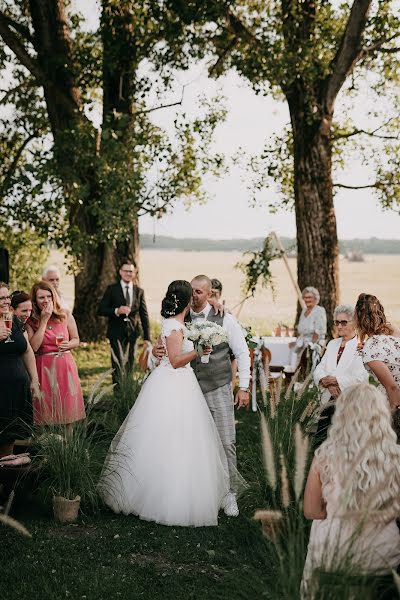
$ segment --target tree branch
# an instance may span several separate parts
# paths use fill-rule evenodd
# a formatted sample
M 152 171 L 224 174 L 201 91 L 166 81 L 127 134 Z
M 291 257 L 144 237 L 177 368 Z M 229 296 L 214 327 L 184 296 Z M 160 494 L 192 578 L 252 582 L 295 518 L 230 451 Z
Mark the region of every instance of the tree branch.
M 368 131 L 363 129 L 356 129 L 351 132 L 341 134 L 333 135 L 332 138 L 333 140 L 340 139 L 345 139 L 361 134 L 370 136 L 376 138 L 380 139 L 393 140 L 399 140 L 399 135 L 380 135 L 376 133 L 385 127 L 390 123 L 397 117 L 392 117 L 386 122 L 381 125 L 372 131 Z
M 360 186 L 352 186 L 344 184 L 338 183 L 333 183 L 333 187 L 351 190 L 371 189 L 376 188 L 377 188 L 377 183 Z
M 172 107 L 180 105 L 181 106 L 183 102 L 185 86 L 183 86 L 180 100 L 175 102 L 163 105 L 156 106 L 148 109 L 137 111 L 133 111 L 133 115 L 145 114 L 153 112 L 161 109 L 166 108 Z
M 368 13 L 373 0 L 354 0 L 349 17 L 340 45 L 334 58 L 331 64 L 331 74 L 326 81 L 325 101 L 328 112 L 332 111 L 335 99 L 355 63 L 358 59 L 362 50 L 361 43 L 367 20 Z
M 8 185 L 17 168 L 19 160 L 21 157 L 23 152 L 27 146 L 31 141 L 37 137 L 39 131 L 35 131 L 27 137 L 21 144 L 17 150 L 11 164 L 7 169 L 6 175 L 2 183 L 1 189 L 3 195 L 7 190 Z
M 54 90 L 57 96 L 57 101 L 69 111 L 75 111 L 79 108 L 73 100 L 64 94 L 54 86 L 54 84 L 46 78 L 37 60 L 29 54 L 20 40 L 14 32 L 10 30 L 7 20 L 4 14 L 0 11 L 0 36 L 8 47 L 15 55 L 20 62 L 35 78 L 38 85 L 45 86 Z
M 12 27 L 13 29 L 21 35 L 28 41 L 33 44 L 33 38 L 29 30 L 29 28 L 13 20 L 12 18 L 0 11 L 1 15 L 4 19 L 8 26 Z
M 8 19 L 1 11 L 0 14 L 0 35 L 5 43 L 15 55 L 21 63 L 37 80 L 39 82 L 43 82 L 43 75 L 37 61 L 28 52 L 15 33 L 10 30 Z
M 382 38 L 374 43 L 362 49 L 358 60 L 362 59 L 366 56 L 378 50 L 382 52 L 390 53 L 394 53 L 400 50 L 399 48 L 390 49 L 386 49 L 382 48 L 383 45 L 391 41 L 400 37 L 400 33 L 397 33 L 392 36 L 388 38 Z

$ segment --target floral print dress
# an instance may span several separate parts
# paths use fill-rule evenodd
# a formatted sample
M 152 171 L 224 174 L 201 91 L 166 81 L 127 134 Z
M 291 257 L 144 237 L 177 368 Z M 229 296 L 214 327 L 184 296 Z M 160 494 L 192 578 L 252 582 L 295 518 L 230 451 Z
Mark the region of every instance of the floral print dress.
M 368 367 L 368 363 L 374 361 L 380 361 L 387 365 L 397 385 L 400 389 L 400 337 L 397 337 L 389 335 L 374 335 L 367 340 L 362 351 L 362 357 L 364 365 L 368 371 L 372 374 L 375 380 L 378 381 L 376 377 Z M 386 391 L 383 385 L 379 383 L 378 388 L 386 395 Z

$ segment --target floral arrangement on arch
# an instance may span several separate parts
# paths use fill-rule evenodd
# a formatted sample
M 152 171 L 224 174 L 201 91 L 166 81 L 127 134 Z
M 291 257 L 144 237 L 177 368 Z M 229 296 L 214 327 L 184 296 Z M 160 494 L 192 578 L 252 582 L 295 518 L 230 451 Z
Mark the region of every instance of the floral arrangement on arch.
M 240 322 L 239 323 L 241 329 L 248 347 L 251 349 L 253 349 L 257 348 L 258 343 L 255 338 L 254 334 L 251 328 L 251 326 L 246 326 Z
M 194 343 L 195 349 L 201 351 L 205 347 L 213 347 L 228 341 L 227 333 L 225 329 L 216 323 L 206 320 L 202 322 L 196 322 L 188 324 L 186 326 L 185 336 Z M 209 363 L 209 355 L 201 355 L 201 362 L 205 364 Z

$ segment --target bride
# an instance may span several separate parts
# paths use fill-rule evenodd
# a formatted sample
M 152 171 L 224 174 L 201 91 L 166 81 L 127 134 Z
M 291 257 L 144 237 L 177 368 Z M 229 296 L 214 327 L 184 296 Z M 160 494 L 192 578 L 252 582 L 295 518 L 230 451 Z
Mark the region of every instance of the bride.
M 193 343 L 185 338 L 184 318 L 189 310 L 192 292 L 190 282 L 179 280 L 170 284 L 162 304 L 161 314 L 164 318 L 162 324 L 161 337 L 166 353 L 161 362 L 144 383 L 136 402 L 114 439 L 108 453 L 99 486 L 104 501 L 114 512 L 137 515 L 143 519 L 167 525 L 194 526 L 210 526 L 218 524 L 218 513 L 223 497 L 229 492 L 229 478 L 225 454 L 214 422 L 190 364 L 197 356 Z

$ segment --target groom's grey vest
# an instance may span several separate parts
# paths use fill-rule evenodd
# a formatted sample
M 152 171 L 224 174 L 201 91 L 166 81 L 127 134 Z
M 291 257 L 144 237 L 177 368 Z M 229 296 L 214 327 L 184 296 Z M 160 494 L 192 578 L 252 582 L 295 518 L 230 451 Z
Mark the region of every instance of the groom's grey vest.
M 228 344 L 224 342 L 214 347 L 210 357 L 209 363 L 205 364 L 201 362 L 200 357 L 190 362 L 203 393 L 206 393 L 230 383 L 232 379 L 230 349 Z M 215 315 L 212 308 L 206 320 L 214 322 L 221 326 L 223 325 L 223 316 L 219 315 Z M 191 322 L 190 313 L 185 320 Z

